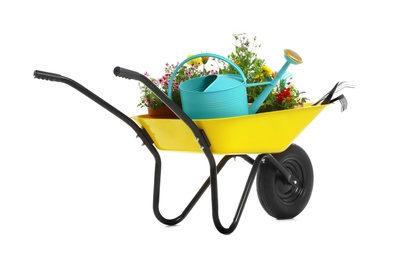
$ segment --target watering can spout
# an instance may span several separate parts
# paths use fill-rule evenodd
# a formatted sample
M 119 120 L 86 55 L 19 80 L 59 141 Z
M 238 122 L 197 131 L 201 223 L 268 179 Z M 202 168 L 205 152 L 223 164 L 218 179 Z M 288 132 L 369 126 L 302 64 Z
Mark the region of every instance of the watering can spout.
M 285 49 L 284 52 L 284 56 L 286 60 L 286 62 L 278 72 L 277 74 L 262 92 L 256 99 L 249 108 L 249 114 L 255 114 L 266 99 L 269 94 L 271 91 L 277 84 L 291 63 L 295 65 L 303 63 L 302 62 L 302 58 L 295 52 L 289 49 Z

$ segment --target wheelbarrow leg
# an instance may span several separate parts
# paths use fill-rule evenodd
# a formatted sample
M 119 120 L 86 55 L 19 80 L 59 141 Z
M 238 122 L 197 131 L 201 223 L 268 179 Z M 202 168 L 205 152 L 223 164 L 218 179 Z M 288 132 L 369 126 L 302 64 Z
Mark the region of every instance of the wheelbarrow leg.
M 159 207 L 160 197 L 161 175 L 161 159 L 157 153 L 157 156 L 153 154 L 156 160 L 155 169 L 154 185 L 153 206 L 153 210 L 156 217 L 161 223 L 168 225 L 175 225 L 181 222 L 189 213 L 204 193 L 207 189 L 211 183 L 211 177 L 208 178 L 201 187 L 181 214 L 177 217 L 172 219 L 168 219 L 163 216 L 160 211 Z M 246 155 L 225 155 L 222 159 L 217 166 L 215 164 L 215 171 L 217 175 L 224 166 L 230 159 L 238 156 L 243 158 L 250 163 L 253 163 L 253 159 Z M 216 196 L 217 199 L 217 193 Z
M 218 191 L 217 183 L 217 179 L 216 168 L 212 166 L 211 169 L 210 182 L 211 180 L 212 210 L 212 215 L 215 226 L 219 232 L 226 235 L 232 233 L 236 228 L 239 222 L 248 197 L 259 166 L 262 162 L 262 158 L 267 155 L 262 154 L 257 156 L 255 160 L 247 155 L 238 155 L 248 162 L 252 164 L 252 167 L 244 189 L 243 193 L 232 222 L 228 228 L 225 228 L 221 223 L 219 217 Z
M 163 216 L 160 211 L 159 207 L 160 197 L 161 175 L 161 160 L 156 159 L 155 170 L 154 181 L 153 204 L 153 210 L 154 214 L 159 221 L 164 224 L 169 225 L 175 225 L 182 221 L 186 217 L 205 191 L 209 185 L 209 181 L 206 181 L 184 210 L 178 217 L 172 219 L 168 219 Z

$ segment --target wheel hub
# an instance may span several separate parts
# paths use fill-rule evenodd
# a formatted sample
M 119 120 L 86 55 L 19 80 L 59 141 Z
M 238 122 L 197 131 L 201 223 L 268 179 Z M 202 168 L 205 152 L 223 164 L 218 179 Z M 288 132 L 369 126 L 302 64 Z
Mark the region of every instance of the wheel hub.
M 278 196 L 283 202 L 288 204 L 291 203 L 296 200 L 296 199 L 302 192 L 302 185 L 301 187 L 303 173 L 301 169 L 302 169 L 297 161 L 289 159 L 283 163 L 283 165 L 291 174 L 297 178 L 298 182 L 298 183 L 297 187 L 294 186 L 290 184 L 282 174 L 278 176 L 275 180 L 275 182 L 276 192 Z

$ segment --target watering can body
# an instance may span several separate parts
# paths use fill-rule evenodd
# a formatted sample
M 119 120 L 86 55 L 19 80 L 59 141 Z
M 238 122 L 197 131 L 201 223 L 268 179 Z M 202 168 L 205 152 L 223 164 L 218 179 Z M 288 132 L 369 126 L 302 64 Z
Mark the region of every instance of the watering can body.
M 193 119 L 216 118 L 220 118 L 247 115 L 248 113 L 248 108 L 247 95 L 244 81 L 241 76 L 230 74 L 220 74 L 218 75 L 211 75 L 195 78 L 184 82 L 180 84 L 181 100 L 184 112 Z

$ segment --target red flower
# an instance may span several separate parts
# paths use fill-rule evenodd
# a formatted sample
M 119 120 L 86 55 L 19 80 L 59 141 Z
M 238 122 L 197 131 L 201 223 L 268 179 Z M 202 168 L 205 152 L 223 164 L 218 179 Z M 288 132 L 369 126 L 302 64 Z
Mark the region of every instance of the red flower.
M 280 93 L 276 94 L 277 99 L 276 102 L 280 104 L 285 100 L 286 102 L 290 102 L 292 97 L 291 93 L 289 92 L 291 91 L 290 87 L 287 87 L 280 91 Z

